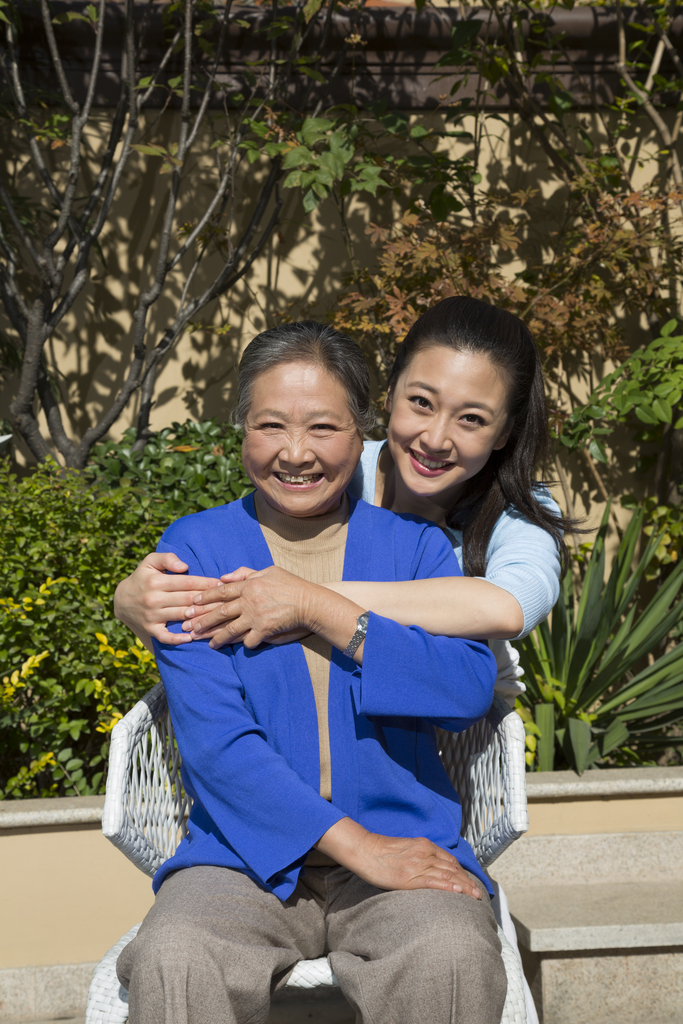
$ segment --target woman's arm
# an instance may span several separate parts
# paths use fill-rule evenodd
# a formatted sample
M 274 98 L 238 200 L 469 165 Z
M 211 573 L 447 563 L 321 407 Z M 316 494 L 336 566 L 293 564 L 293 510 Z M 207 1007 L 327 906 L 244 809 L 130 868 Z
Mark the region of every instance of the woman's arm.
M 458 576 L 399 582 L 369 582 L 343 581 L 326 584 L 327 589 L 361 607 L 405 626 L 416 625 L 434 635 L 474 639 L 497 639 L 517 636 L 523 628 L 524 617 L 518 601 L 505 590 L 485 580 Z M 212 637 L 215 646 L 233 642 L 233 632 L 228 620 L 228 604 L 241 570 L 222 578 L 227 582 L 194 595 L 193 604 L 187 608 L 183 628 L 195 636 Z
M 524 619 L 519 603 L 509 592 L 483 579 L 462 576 L 387 583 L 344 581 L 327 584 L 329 589 L 383 616 L 403 625 L 416 625 L 435 635 L 466 637 L 470 639 L 505 639 L 517 636 L 523 627 Z

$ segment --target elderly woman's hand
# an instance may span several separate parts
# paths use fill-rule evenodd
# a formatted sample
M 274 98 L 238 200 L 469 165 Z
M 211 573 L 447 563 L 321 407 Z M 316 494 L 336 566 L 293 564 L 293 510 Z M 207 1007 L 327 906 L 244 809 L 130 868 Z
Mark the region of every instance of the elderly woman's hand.
M 271 566 L 258 572 L 244 567 L 222 578 L 229 581 L 196 596 L 194 605 L 186 609 L 186 620 L 182 625 L 193 639 L 211 637 L 210 646 L 215 649 L 225 644 L 243 642 L 247 647 L 254 648 L 263 642 L 281 643 L 299 640 L 310 632 L 315 632 L 343 652 L 356 631 L 357 618 L 365 609 L 345 597 L 319 585 L 311 583 L 279 567 Z M 355 661 L 362 665 L 362 643 L 353 655 Z M 210 608 L 206 614 L 201 614 L 208 604 Z
M 455 858 L 447 851 L 425 838 L 406 838 L 390 837 L 370 832 L 350 818 L 343 818 L 328 830 L 316 844 L 316 848 L 376 887 L 389 890 L 402 890 L 427 888 L 464 893 L 476 899 L 482 899 L 482 891 Z
M 175 645 L 187 642 L 192 638 L 185 633 L 171 633 L 166 627 L 166 622 L 181 620 L 185 615 L 185 609 L 199 591 L 214 587 L 219 583 L 218 579 L 186 575 L 188 566 L 172 553 L 153 553 L 146 556 L 130 576 L 119 583 L 114 596 L 114 615 L 142 638 L 151 636 L 164 643 Z
M 210 645 L 215 648 L 231 643 L 242 642 L 251 649 L 263 642 L 282 643 L 300 639 L 309 633 L 311 591 L 318 588 L 297 576 L 274 565 L 259 571 L 243 567 L 222 578 L 228 581 L 195 596 L 195 606 L 185 608 L 186 619 L 182 629 L 190 629 L 189 637 L 195 639 L 211 637 Z

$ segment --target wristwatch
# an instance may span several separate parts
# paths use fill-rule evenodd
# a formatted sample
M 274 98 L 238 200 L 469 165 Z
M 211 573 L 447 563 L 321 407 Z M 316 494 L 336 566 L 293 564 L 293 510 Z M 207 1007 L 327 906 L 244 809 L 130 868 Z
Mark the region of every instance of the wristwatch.
M 343 653 L 349 657 L 353 657 L 366 636 L 369 618 L 369 612 L 365 612 L 357 617 L 357 626 L 356 630 Z

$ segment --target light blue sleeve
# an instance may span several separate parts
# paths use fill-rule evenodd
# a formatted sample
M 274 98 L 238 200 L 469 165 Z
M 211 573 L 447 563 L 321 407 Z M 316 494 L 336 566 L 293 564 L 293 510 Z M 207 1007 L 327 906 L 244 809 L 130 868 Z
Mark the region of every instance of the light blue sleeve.
M 548 616 L 559 596 L 559 582 L 561 567 L 558 549 L 554 540 L 545 530 L 532 524 L 520 512 L 504 511 L 494 527 L 487 550 L 486 579 L 510 593 L 518 602 L 524 615 L 524 627 L 515 639 L 523 638 Z M 384 441 L 366 441 L 358 468 L 348 490 L 357 497 L 374 504 L 377 463 Z M 560 509 L 545 486 L 539 486 L 536 491 L 539 502 L 556 515 L 561 516 Z M 447 533 L 459 562 L 462 567 L 462 532 L 448 529 Z
M 561 567 L 558 549 L 554 539 L 543 529 L 530 523 L 520 512 L 511 510 L 503 513 L 494 527 L 487 550 L 486 579 L 510 593 L 519 603 L 524 616 L 524 627 L 516 639 L 524 637 L 548 616 L 559 596 L 559 582 Z M 546 487 L 537 489 L 537 498 L 547 509 L 560 516 L 560 510 Z
M 359 464 L 353 477 L 347 488 L 348 492 L 354 497 L 361 499 L 372 505 L 375 505 L 375 490 L 377 470 L 379 455 L 386 442 L 364 439 L 364 445 Z

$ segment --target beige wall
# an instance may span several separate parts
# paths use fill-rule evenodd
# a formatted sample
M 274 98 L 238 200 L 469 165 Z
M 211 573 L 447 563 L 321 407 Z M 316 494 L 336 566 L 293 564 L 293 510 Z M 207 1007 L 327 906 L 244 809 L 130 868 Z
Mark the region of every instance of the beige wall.
M 95 962 L 131 927 L 143 918 L 153 901 L 151 882 L 103 837 L 97 824 L 82 826 L 56 826 L 21 829 L 0 829 L 0 877 L 2 881 L 0 900 L 0 968 Z M 663 832 L 683 829 L 683 793 L 668 795 L 566 799 L 529 800 L 530 836 L 634 832 Z
M 4 830 L 0 833 L 0 968 L 79 963 L 97 961 L 122 935 L 143 918 L 153 901 L 151 880 L 136 868 L 102 835 L 99 825 Z
M 528 836 L 553 835 L 569 835 L 629 832 L 661 832 L 683 830 L 683 794 L 667 795 L 616 797 L 601 797 L 578 799 L 552 799 L 529 802 L 529 827 Z

